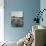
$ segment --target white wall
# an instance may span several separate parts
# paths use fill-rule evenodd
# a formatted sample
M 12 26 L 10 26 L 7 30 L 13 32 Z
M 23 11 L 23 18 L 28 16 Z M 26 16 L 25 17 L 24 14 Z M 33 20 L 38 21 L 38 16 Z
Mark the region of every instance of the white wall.
M 46 0 L 40 0 L 40 7 L 41 11 L 44 9 L 46 9 Z M 42 21 L 44 22 L 40 21 L 40 24 L 46 27 L 46 11 L 43 12 L 43 17 L 44 21 Z
M 3 2 L 5 1 L 1 0 L 0 1 L 0 42 L 3 42 L 4 40 L 4 7 L 3 9 L 4 3 Z

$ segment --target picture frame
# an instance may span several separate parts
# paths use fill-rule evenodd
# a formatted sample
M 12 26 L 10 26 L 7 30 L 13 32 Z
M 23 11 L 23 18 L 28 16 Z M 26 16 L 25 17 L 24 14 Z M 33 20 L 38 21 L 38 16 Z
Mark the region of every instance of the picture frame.
M 11 14 L 11 26 L 14 27 L 23 27 L 24 23 L 24 18 L 23 11 L 13 11 Z

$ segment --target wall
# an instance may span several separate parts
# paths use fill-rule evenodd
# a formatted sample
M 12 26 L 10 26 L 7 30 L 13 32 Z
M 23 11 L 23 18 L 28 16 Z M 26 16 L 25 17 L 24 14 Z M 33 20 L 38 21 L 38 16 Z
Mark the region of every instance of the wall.
M 45 21 L 46 17 L 46 11 L 44 11 L 42 16 L 44 20 L 43 19 L 43 23 L 41 20 L 40 25 L 41 25 L 46 27 L 46 19 Z M 44 9 L 46 9 L 46 0 L 41 0 L 40 3 L 40 7 L 41 11 Z
M 1 5 L 0 8 L 0 42 L 4 41 L 4 9 Z
M 5 0 L 0 0 L 0 42 L 3 42 L 4 40 L 4 9 L 3 6 L 4 8 L 4 4 L 3 1 Z
M 5 34 L 4 32 L 5 38 L 5 40 L 10 41 L 17 41 L 21 38 L 25 36 L 30 30 L 31 32 L 32 25 L 32 21 L 35 16 L 36 18 L 36 16 L 35 12 L 39 11 L 40 7 L 40 0 L 4 0 L 5 3 L 3 4 L 5 5 L 4 10 L 4 30 Z M 14 11 L 23 11 L 24 13 L 24 27 L 20 28 L 14 27 L 16 28 L 11 27 L 11 12 Z

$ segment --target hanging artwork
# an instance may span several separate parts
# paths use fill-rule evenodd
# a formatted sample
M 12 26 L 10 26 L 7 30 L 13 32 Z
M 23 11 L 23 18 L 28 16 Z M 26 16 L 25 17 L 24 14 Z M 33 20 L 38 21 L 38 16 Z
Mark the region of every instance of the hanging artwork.
M 14 27 L 23 27 L 24 21 L 23 11 L 15 11 L 11 13 L 11 26 Z

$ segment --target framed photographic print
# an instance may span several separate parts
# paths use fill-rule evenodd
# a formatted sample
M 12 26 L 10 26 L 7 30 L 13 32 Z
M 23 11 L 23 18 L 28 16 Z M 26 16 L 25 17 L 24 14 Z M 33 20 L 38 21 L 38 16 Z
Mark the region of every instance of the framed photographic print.
M 23 11 L 13 11 L 11 14 L 11 26 L 14 27 L 23 27 L 24 23 L 24 20 Z

